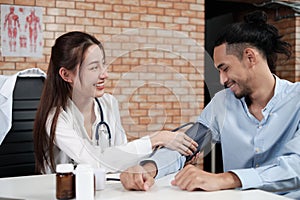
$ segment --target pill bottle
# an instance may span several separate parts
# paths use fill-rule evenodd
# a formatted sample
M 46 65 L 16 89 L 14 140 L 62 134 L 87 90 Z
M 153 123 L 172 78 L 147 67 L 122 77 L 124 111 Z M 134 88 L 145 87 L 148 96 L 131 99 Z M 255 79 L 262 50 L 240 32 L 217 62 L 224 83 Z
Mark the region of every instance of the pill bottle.
M 103 168 L 95 168 L 94 170 L 95 186 L 95 190 L 103 190 L 105 188 L 106 178 L 106 170 Z
M 73 173 L 74 168 L 72 164 L 58 164 L 56 167 L 56 198 L 62 200 L 70 199 L 75 198 L 75 176 Z
M 76 200 L 94 200 L 95 190 L 95 184 L 93 168 L 90 165 L 86 164 L 78 164 L 75 171 L 75 180 L 76 189 L 75 187 L 76 193 Z

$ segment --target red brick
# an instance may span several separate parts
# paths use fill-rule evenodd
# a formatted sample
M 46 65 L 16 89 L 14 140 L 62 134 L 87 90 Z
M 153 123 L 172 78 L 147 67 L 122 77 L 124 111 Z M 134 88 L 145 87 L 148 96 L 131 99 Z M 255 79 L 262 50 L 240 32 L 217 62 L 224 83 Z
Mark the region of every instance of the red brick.
M 15 69 L 15 63 L 14 62 L 10 62 L 6 61 L 4 62 L 0 62 L 0 68 L 1 72 L 3 70 L 8 70 L 9 69 L 10 70 Z
M 94 25 L 99 26 L 105 27 L 110 26 L 112 26 L 112 20 L 108 19 L 100 19 L 96 18 L 95 20 L 94 18 Z
M 66 29 L 65 27 L 66 31 L 66 32 L 75 31 L 85 31 L 85 26 L 83 25 L 66 25 Z
M 130 24 L 129 21 L 119 20 L 113 20 L 113 27 L 129 27 Z
M 112 11 L 112 5 L 106 4 L 102 4 L 96 3 L 95 6 L 95 10 L 106 11 Z
M 122 18 L 125 20 L 134 21 L 136 21 L 140 19 L 140 15 L 136 13 L 124 13 Z
M 14 0 L 1 0 L 1 4 L 14 4 Z
M 113 5 L 113 10 L 114 12 L 118 12 L 123 13 L 124 12 L 125 13 L 126 12 L 130 12 L 130 7 L 129 6 L 119 5 Z
M 49 7 L 55 7 L 55 0 L 45 0 L 47 1 L 43 0 L 35 0 L 36 4 L 36 6 Z
M 56 16 L 55 21 L 56 23 L 61 24 L 74 24 L 75 20 L 75 18 L 73 17 L 60 16 Z
M 128 5 L 139 6 L 140 4 L 140 0 L 123 0 L 122 3 L 124 5 Z
M 85 15 L 85 11 L 83 10 L 71 9 L 67 9 L 66 12 L 66 16 L 82 17 L 86 16 Z
M 94 10 L 95 8 L 95 4 L 94 3 L 80 2 L 76 2 L 76 9 L 85 10 Z
M 91 26 L 87 26 L 85 27 L 85 31 L 91 34 L 98 33 L 103 33 L 104 32 L 104 28 L 99 26 L 98 27 L 90 25 Z
M 104 17 L 104 13 L 102 11 L 98 11 L 86 10 L 86 14 L 85 17 L 90 18 L 96 18 L 94 19 L 103 18 Z
M 168 2 L 162 1 L 163 2 L 158 2 L 157 5 L 157 7 L 162 8 L 173 8 L 173 3 L 172 2 Z
M 15 0 L 14 3 L 16 5 L 30 6 L 34 6 L 35 5 L 35 1 L 31 0 Z
M 52 16 L 52 15 L 59 16 L 65 16 L 66 14 L 66 10 L 62 8 L 47 8 L 46 10 L 46 14 Z
M 63 24 L 52 24 L 48 23 L 50 24 L 46 24 L 45 29 L 47 31 L 65 31 L 65 25 Z
M 163 16 L 164 14 L 164 9 L 160 8 L 150 8 L 152 7 L 148 8 L 148 13 L 151 14 L 155 15 L 159 15 Z
M 131 7 L 131 13 L 147 13 L 147 7 L 143 7 L 139 6 L 141 7 Z
M 122 13 L 112 12 L 105 12 L 104 14 L 104 18 L 109 19 L 122 19 Z
M 71 1 L 59 1 L 57 0 L 56 2 L 56 6 L 54 7 L 59 8 L 75 8 L 75 3 Z
M 155 0 L 142 0 L 140 3 L 141 6 L 150 7 L 156 7 L 157 3 L 157 1 Z

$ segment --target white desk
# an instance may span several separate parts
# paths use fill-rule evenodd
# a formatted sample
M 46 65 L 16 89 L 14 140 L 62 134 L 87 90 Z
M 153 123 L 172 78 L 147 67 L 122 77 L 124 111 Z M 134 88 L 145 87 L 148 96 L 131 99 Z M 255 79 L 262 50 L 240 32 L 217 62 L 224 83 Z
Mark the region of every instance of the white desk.
M 161 199 L 165 200 L 170 199 L 175 200 L 204 199 L 241 200 L 282 200 L 287 198 L 259 190 L 237 191 L 239 190 L 228 190 L 213 192 L 194 191 L 194 192 L 183 191 L 170 185 L 173 175 L 170 175 L 156 181 L 155 185 L 147 192 L 141 191 L 129 191 L 125 190 L 120 182 L 116 181 L 108 181 L 104 190 L 96 192 L 95 200 L 103 199 L 108 200 L 112 199 L 117 200 L 148 200 Z M 55 174 L 51 175 L 28 176 L 11 178 L 0 178 L 0 196 L 0 200 L 10 198 L 32 200 L 56 200 L 55 194 L 56 192 Z

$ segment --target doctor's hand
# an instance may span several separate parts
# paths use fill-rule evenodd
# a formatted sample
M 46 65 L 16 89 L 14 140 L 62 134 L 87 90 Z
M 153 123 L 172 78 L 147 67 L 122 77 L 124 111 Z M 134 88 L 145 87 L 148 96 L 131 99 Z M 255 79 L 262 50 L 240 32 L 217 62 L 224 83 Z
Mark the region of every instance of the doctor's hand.
M 241 183 L 239 179 L 234 173 L 230 172 L 221 173 L 217 174 L 206 172 L 192 165 L 188 165 L 182 169 L 175 177 L 173 181 L 170 183 L 174 186 L 178 186 L 180 189 L 190 191 L 198 190 L 213 191 L 226 189 L 230 189 L 234 188 L 241 187 Z
M 128 168 L 128 169 L 120 174 L 120 180 L 124 188 L 128 190 L 138 190 L 145 191 L 149 190 L 154 183 L 154 178 L 156 174 L 156 166 L 154 163 L 150 162 L 151 163 L 148 163 L 143 166 L 137 165 L 133 167 Z
M 151 143 L 152 141 L 152 146 L 163 146 L 168 148 L 172 150 L 176 150 L 177 151 L 183 155 L 187 156 L 189 155 L 193 155 L 193 152 L 197 150 L 197 148 L 198 144 L 192 139 L 183 132 L 177 131 L 178 132 L 164 131 L 158 131 L 151 135 L 150 134 Z

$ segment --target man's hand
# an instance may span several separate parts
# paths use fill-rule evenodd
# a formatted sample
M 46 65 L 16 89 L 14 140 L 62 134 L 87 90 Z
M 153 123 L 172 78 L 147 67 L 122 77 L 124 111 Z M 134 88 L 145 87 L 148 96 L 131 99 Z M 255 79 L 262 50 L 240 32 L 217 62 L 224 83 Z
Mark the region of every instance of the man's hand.
M 122 184 L 125 189 L 130 190 L 140 190 L 145 191 L 149 190 L 154 183 L 154 178 L 156 174 L 156 166 L 153 162 L 149 162 L 142 166 L 138 165 L 133 167 L 128 168 L 128 169 L 120 174 L 120 179 Z
M 225 189 L 229 189 L 234 188 L 241 187 L 241 183 L 238 177 L 233 173 L 229 172 L 217 174 L 206 172 L 192 165 L 188 165 L 180 171 L 175 177 L 175 179 L 170 183 L 174 186 L 178 186 L 180 189 L 185 190 L 191 191 L 198 190 L 213 191 Z

